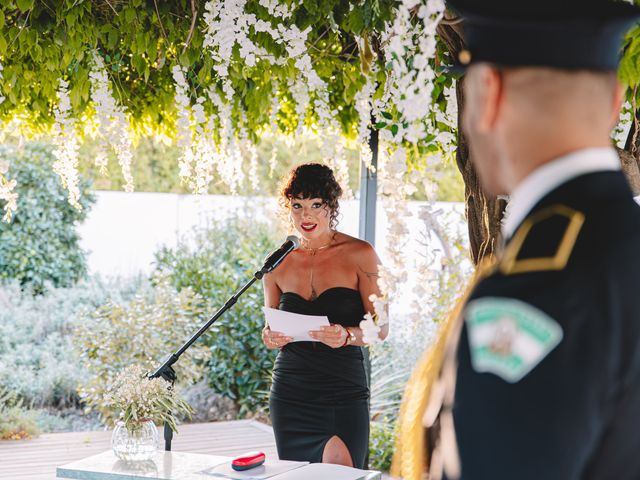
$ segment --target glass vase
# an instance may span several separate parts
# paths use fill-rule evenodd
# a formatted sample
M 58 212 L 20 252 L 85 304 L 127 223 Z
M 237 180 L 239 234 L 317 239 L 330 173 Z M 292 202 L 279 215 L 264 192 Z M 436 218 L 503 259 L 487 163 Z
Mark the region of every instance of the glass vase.
M 123 421 L 118 421 L 114 429 L 112 436 L 111 443 L 114 454 L 120 459 L 126 461 L 144 461 L 151 460 L 155 455 L 157 448 L 159 435 L 155 424 L 150 420 L 145 420 L 133 424 L 133 429 L 127 429 Z

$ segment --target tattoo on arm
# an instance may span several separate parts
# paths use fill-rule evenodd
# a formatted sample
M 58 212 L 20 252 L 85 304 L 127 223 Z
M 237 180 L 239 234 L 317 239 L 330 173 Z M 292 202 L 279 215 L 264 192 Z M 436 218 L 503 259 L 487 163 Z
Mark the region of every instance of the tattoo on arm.
M 363 269 L 359 266 L 358 267 L 363 274 L 370 280 L 373 280 L 378 278 L 379 276 L 378 272 L 368 272 Z

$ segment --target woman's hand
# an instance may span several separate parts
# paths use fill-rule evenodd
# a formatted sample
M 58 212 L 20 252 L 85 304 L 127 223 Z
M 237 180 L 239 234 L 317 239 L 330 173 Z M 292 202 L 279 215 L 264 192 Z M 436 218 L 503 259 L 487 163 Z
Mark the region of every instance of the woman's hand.
M 280 332 L 273 331 L 267 326 L 262 329 L 262 340 L 266 347 L 270 349 L 281 348 L 293 341 L 293 338 L 287 336 Z
M 317 330 L 309 331 L 309 335 L 316 340 L 333 348 L 339 348 L 345 345 L 348 334 L 346 328 L 338 324 L 332 324 L 329 326 L 324 326 Z

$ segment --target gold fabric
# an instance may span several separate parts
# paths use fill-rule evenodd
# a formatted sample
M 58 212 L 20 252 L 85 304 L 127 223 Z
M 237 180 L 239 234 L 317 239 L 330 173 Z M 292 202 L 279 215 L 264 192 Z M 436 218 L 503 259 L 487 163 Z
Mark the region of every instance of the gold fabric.
M 421 480 L 430 478 L 427 474 L 430 459 L 427 452 L 436 450 L 437 446 L 427 445 L 426 430 L 423 420 L 430 422 L 429 415 L 437 417 L 445 399 L 445 383 L 441 382 L 441 375 L 445 351 L 450 352 L 457 344 L 458 335 L 451 335 L 452 329 L 459 330 L 461 326 L 462 310 L 470 293 L 481 278 L 485 277 L 495 269 L 495 262 L 492 257 L 479 264 L 473 280 L 441 327 L 437 339 L 431 349 L 426 352 L 416 366 L 406 386 L 400 411 L 395 451 L 390 475 L 407 480 Z M 442 464 L 444 458 L 435 458 L 436 463 Z M 452 431 L 445 434 L 450 435 Z

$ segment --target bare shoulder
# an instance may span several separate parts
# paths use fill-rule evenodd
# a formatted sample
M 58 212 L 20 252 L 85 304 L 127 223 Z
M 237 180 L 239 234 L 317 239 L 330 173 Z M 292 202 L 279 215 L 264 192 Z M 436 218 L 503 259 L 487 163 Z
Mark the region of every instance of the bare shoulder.
M 340 232 L 336 233 L 336 242 L 340 245 L 342 245 L 346 253 L 358 263 L 362 263 L 367 264 L 373 262 L 374 264 L 379 262 L 377 254 L 373 246 L 368 242 L 351 236 Z

